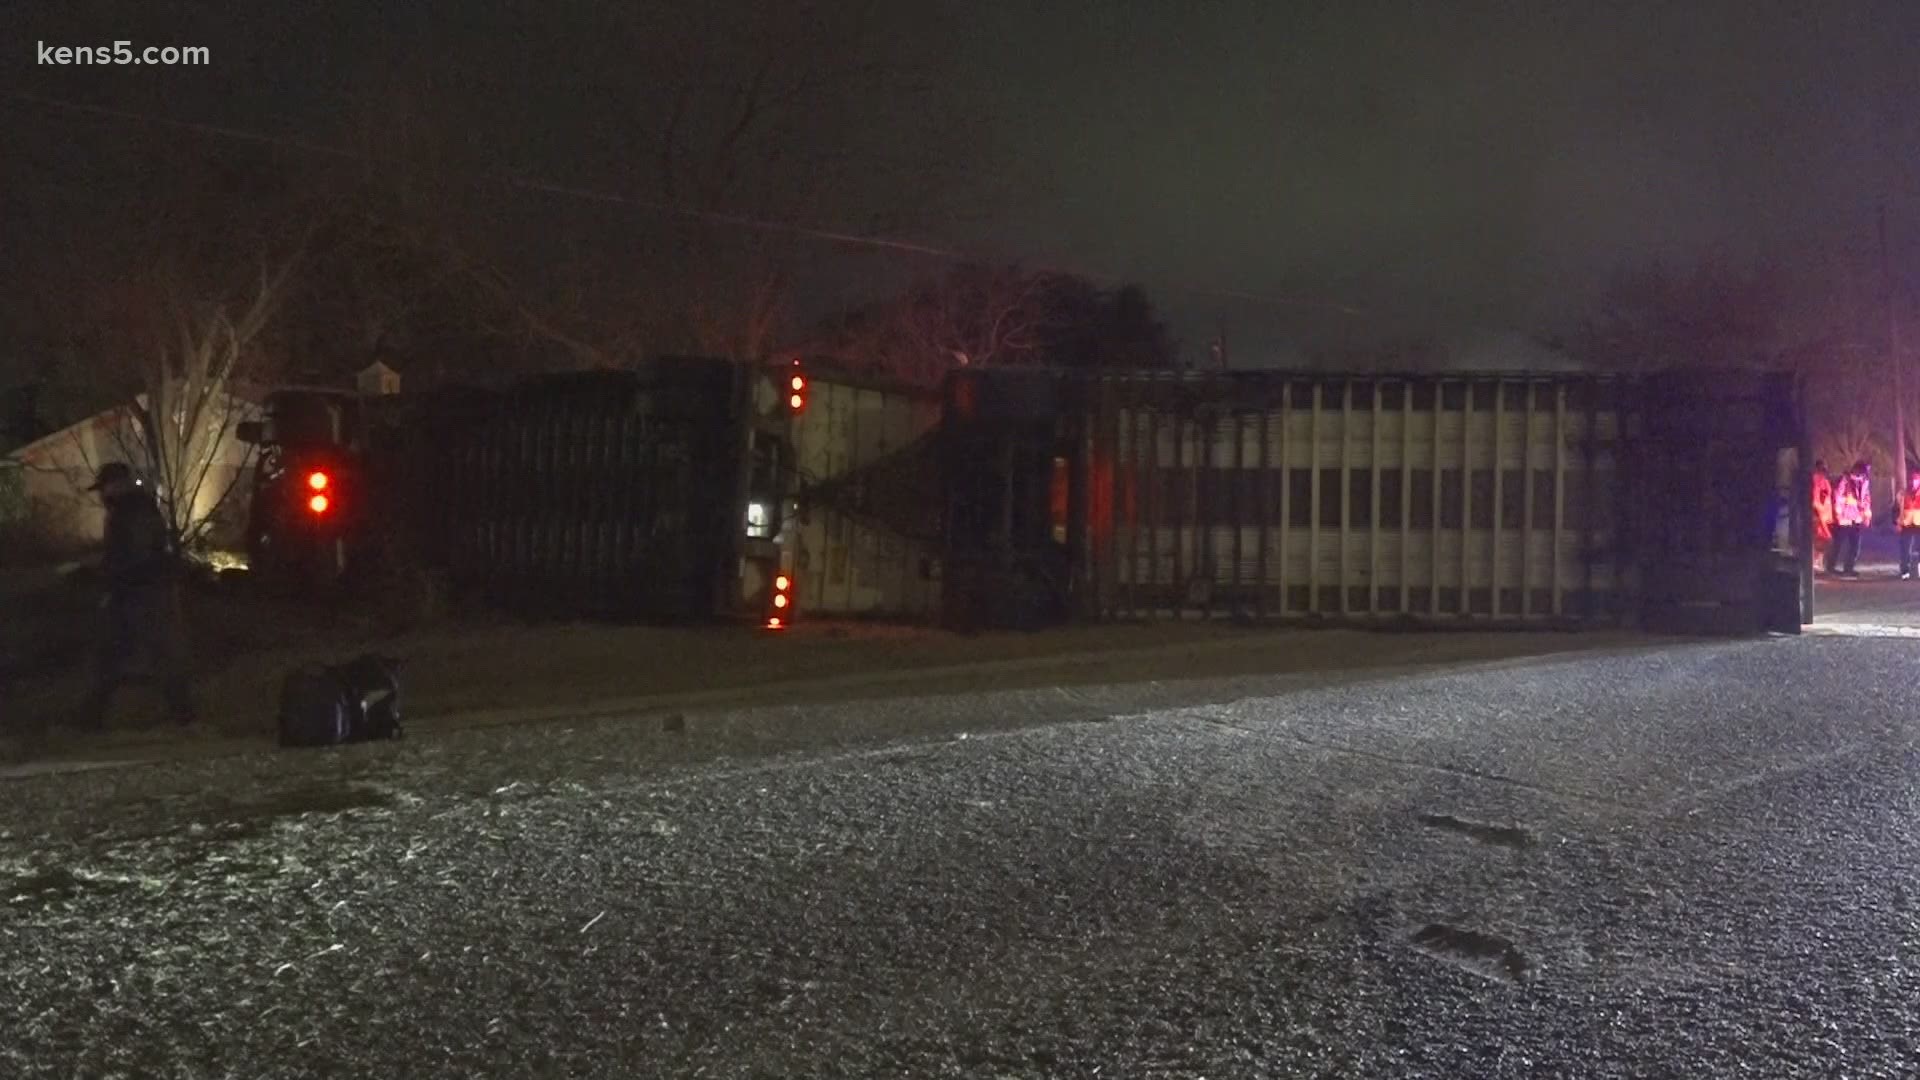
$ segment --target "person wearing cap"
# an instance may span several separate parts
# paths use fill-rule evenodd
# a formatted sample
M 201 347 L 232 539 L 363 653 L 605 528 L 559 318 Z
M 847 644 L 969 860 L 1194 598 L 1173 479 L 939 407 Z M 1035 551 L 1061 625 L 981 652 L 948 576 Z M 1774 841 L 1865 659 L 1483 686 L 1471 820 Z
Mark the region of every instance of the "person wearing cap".
M 103 464 L 89 490 L 99 493 L 106 511 L 103 570 L 106 581 L 106 639 L 102 643 L 96 682 L 80 719 L 84 728 L 103 729 L 114 693 L 126 679 L 135 654 L 145 652 L 162 687 L 171 719 L 183 725 L 193 722 L 194 710 L 189 686 L 180 604 L 177 562 L 166 524 L 154 499 L 125 463 Z

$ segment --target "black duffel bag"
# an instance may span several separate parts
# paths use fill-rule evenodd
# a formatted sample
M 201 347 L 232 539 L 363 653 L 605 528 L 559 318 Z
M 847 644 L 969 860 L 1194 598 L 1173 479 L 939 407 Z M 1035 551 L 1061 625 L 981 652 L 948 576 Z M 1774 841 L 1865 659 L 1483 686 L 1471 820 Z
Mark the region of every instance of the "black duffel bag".
M 310 665 L 289 673 L 283 682 L 278 720 L 280 746 L 312 747 L 397 738 L 402 735 L 397 659 L 366 653 L 344 664 L 328 666 Z

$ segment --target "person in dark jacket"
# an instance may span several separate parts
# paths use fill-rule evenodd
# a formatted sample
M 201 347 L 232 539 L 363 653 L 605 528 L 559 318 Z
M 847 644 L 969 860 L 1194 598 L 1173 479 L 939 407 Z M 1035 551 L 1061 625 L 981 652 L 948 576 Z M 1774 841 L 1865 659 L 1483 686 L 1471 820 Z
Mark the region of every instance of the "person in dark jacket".
M 128 677 L 135 654 L 145 652 L 161 685 L 172 720 L 185 726 L 194 720 L 180 605 L 178 566 L 165 522 L 152 495 L 137 482 L 127 464 L 111 462 L 101 467 L 90 490 L 99 492 L 106 510 L 103 570 L 106 581 L 106 625 L 95 686 L 80 720 L 84 727 L 102 729 L 114 693 Z

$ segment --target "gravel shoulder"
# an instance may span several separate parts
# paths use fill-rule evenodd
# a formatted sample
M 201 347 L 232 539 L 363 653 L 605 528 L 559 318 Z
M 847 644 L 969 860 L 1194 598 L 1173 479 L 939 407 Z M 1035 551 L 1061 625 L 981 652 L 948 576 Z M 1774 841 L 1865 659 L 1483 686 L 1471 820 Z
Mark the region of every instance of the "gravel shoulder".
M 1085 687 L 1189 684 L 1229 678 L 1298 677 L 1488 662 L 1564 654 L 1661 648 L 1671 641 L 1626 633 L 1529 633 L 1474 631 L 1387 633 L 1337 629 L 1254 629 L 1195 623 L 1164 623 L 968 636 L 918 629 L 863 625 L 822 625 L 780 636 L 735 630 L 557 626 L 425 634 L 379 646 L 401 657 L 409 734 L 427 738 L 478 727 L 622 718 L 648 725 L 728 726 L 717 718 L 743 709 L 976 693 L 989 690 L 1072 690 Z M 214 722 L 189 737 L 135 716 L 105 736 L 78 736 L 58 730 L 36 763 L 147 760 L 257 752 L 271 745 L 271 708 L 280 672 L 315 654 L 312 645 L 250 655 L 210 681 L 203 706 Z
M 676 733 L 626 717 L 497 726 L 393 745 L 173 763 L 0 785 L 0 940 L 17 1019 L 0 1057 L 11 1075 L 274 1076 L 1376 1076 L 1905 1075 L 1915 1048 L 1911 902 L 1915 851 L 1910 646 L 1884 639 L 1810 638 L 1618 650 L 1430 669 L 1248 676 L 725 709 Z

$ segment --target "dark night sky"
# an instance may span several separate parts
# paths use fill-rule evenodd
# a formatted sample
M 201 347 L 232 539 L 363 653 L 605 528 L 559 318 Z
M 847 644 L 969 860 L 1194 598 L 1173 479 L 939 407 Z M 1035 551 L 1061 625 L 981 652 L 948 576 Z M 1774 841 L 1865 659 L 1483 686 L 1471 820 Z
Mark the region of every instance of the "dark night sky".
M 901 27 L 891 49 L 931 75 L 946 114 L 980 119 L 988 139 L 962 172 L 978 174 L 976 206 L 916 231 L 917 238 L 989 254 L 1060 264 L 1145 282 L 1191 341 L 1224 316 L 1242 354 L 1301 337 L 1468 328 L 1550 328 L 1586 305 L 1609 272 L 1657 258 L 1683 264 L 1713 250 L 1798 268 L 1871 244 L 1875 204 L 1887 197 L 1899 253 L 1920 217 L 1920 3 L 1451 3 L 1109 2 L 938 4 Z M 568 181 L 598 186 L 614 174 L 569 57 L 620 45 L 578 5 L 471 3 L 375 6 L 340 3 L 248 5 L 229 18 L 193 5 L 98 3 L 14 8 L 0 87 L 195 119 L 297 133 L 323 130 L 383 71 L 438 66 L 493 120 L 475 135 L 497 159 Z M 75 44 L 111 37 L 215 47 L 215 69 L 128 73 L 33 67 L 35 39 Z M 874 129 L 869 152 L 902 168 L 938 157 L 937 125 Z M 1206 295 L 1193 289 L 1333 299 L 1369 310 L 1357 320 Z M 46 125 L 9 106 L 21 137 L 45 138 Z

